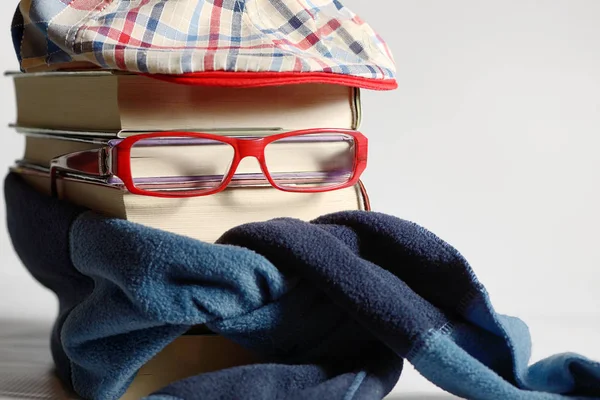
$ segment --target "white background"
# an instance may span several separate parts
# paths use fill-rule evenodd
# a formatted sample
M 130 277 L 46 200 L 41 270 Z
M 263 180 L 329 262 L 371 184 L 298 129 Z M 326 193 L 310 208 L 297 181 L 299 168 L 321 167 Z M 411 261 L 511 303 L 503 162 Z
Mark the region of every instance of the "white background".
M 420 223 L 458 248 L 472 264 L 500 312 L 519 316 L 532 326 L 535 358 L 566 350 L 575 350 L 600 359 L 600 351 L 595 339 L 600 328 L 599 320 L 600 248 L 598 244 L 600 220 L 600 36 L 600 1 L 592 0 L 535 1 L 529 0 L 478 1 L 386 0 L 344 0 L 345 4 L 366 20 L 389 42 L 398 66 L 399 90 L 387 93 L 363 92 L 365 119 L 362 130 L 370 137 L 370 161 L 364 178 L 375 209 Z M 8 317 L 52 319 L 57 308 L 54 296 L 33 281 L 17 260 L 3 224 L 0 230 L 0 315 Z M 8 29 L 16 1 L 0 2 L 0 25 L 5 27 L 0 38 L 0 70 L 18 69 Z M 23 151 L 23 140 L 6 128 L 0 147 L 0 170 L 4 171 Z M 15 118 L 11 80 L 0 79 L 0 124 L 7 124 Z M 409 372 L 406 388 L 423 391 L 426 386 Z M 2 199 L 0 216 L 4 221 L 5 211 Z

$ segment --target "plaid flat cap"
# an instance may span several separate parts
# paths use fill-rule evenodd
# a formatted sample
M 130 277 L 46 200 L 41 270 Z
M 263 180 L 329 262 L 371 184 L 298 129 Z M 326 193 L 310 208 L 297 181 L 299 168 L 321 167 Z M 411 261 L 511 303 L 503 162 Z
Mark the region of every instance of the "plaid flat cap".
M 394 59 L 383 39 L 367 24 L 338 0 L 21 0 L 14 17 L 12 27 L 13 41 L 22 71 L 29 72 L 56 70 L 73 70 L 95 68 L 126 71 L 191 84 L 245 87 L 315 82 L 339 84 L 383 90 L 396 88 Z

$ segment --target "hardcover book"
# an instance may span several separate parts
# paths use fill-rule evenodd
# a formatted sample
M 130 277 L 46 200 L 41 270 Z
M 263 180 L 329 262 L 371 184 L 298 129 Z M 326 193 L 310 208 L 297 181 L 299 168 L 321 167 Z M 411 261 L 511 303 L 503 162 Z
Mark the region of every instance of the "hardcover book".
M 316 127 L 354 129 L 359 128 L 361 115 L 359 89 L 340 85 L 310 84 L 248 88 L 207 87 L 172 83 L 133 74 L 96 71 L 92 72 L 61 72 L 13 74 L 17 104 L 17 129 L 27 128 L 43 131 L 60 131 L 74 135 L 125 137 L 141 131 L 188 130 L 198 131 L 251 129 L 256 130 L 296 130 Z

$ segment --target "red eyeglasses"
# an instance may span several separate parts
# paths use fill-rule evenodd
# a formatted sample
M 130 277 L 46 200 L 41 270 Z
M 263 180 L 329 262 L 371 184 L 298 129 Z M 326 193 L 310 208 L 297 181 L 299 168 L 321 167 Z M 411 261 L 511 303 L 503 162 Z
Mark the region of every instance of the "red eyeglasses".
M 357 131 L 338 129 L 310 129 L 260 137 L 230 137 L 204 133 L 186 132 L 159 132 L 132 136 L 125 139 L 111 140 L 102 148 L 66 154 L 52 160 L 50 164 L 52 191 L 56 195 L 56 180 L 60 174 L 69 174 L 99 177 L 116 177 L 121 180 L 129 192 L 140 195 L 174 198 L 210 195 L 222 191 L 229 185 L 254 185 L 264 181 L 280 190 L 292 192 L 325 192 L 344 188 L 355 185 L 366 167 L 368 147 L 367 137 Z M 259 168 L 242 161 L 247 157 L 257 158 Z

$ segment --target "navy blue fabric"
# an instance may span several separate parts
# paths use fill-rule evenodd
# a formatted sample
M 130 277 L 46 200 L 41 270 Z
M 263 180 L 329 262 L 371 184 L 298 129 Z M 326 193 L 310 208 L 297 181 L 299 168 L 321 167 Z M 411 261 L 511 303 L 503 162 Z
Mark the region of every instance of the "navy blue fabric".
M 90 399 L 117 399 L 141 365 L 191 326 L 201 324 L 265 356 L 269 362 L 204 374 L 177 382 L 148 397 L 153 400 L 172 399 L 380 399 L 391 390 L 400 375 L 403 357 L 410 361 L 426 378 L 444 389 L 467 399 L 533 399 L 600 398 L 600 365 L 575 354 L 561 354 L 528 366 L 531 342 L 526 325 L 518 319 L 496 314 L 485 290 L 466 261 L 456 250 L 424 228 L 391 216 L 369 212 L 344 212 L 324 216 L 310 223 L 287 218 L 237 227 L 224 234 L 217 244 L 208 244 L 120 220 L 101 217 L 41 196 L 11 174 L 5 184 L 11 237 L 25 264 L 40 281 L 53 289 L 69 308 L 57 324 L 58 369 L 79 394 Z M 58 285 L 64 275 L 87 286 Z M 57 247 L 47 233 L 62 239 Z M 55 248 L 41 250 L 33 247 L 42 245 Z
M 11 173 L 6 177 L 4 185 L 7 214 L 7 226 L 15 250 L 31 274 L 42 284 L 58 295 L 59 305 L 59 313 L 53 328 L 51 340 L 51 350 L 60 378 L 66 382 L 70 382 L 70 362 L 61 343 L 61 328 L 71 311 L 86 299 L 93 288 L 92 279 L 77 272 L 72 265 L 69 248 L 69 232 L 71 224 L 84 210 L 76 206 L 41 195 L 23 183 L 19 176 Z
M 539 362 L 528 369 L 532 343 L 526 325 L 518 319 L 497 314 L 490 303 L 488 294 L 460 253 L 432 233 L 417 225 L 391 216 L 378 213 L 354 211 L 327 215 L 309 223 L 288 219 L 278 219 L 263 223 L 248 224 L 232 229 L 219 239 L 220 243 L 236 244 L 256 251 L 276 265 L 283 265 L 301 278 L 310 281 L 348 315 L 400 356 L 410 361 L 421 374 L 440 387 L 462 397 L 477 399 L 554 399 L 585 396 L 600 398 L 600 364 L 574 354 L 561 354 Z

